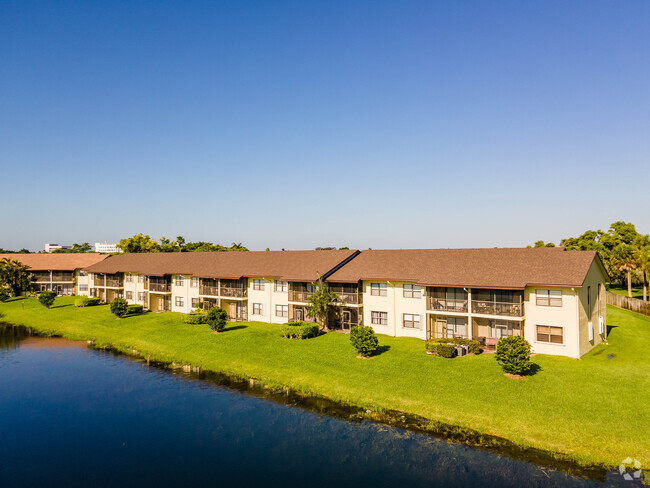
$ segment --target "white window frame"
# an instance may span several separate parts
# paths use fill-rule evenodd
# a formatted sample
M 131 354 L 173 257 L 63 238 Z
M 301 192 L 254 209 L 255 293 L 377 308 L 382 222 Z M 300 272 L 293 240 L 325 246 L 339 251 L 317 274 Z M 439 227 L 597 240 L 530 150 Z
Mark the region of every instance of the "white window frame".
M 535 343 L 546 344 L 556 346 L 565 346 L 565 328 L 564 326 L 544 324 L 535 324 Z M 562 343 L 550 342 L 542 341 L 538 339 L 538 334 L 537 327 L 547 327 L 558 328 L 562 330 Z M 549 332 L 549 341 L 551 334 Z
M 184 286 L 184 277 L 181 275 L 179 275 L 174 278 L 174 286 L 179 286 L 177 287 Z
M 287 305 L 276 304 L 275 309 L 275 316 L 278 317 L 284 318 L 288 318 L 289 314 L 289 306 Z
M 264 279 L 253 279 L 253 290 L 258 291 L 264 291 Z
M 127 273 L 125 277 L 125 282 L 129 283 L 133 283 L 133 274 L 129 273 Z
M 252 306 L 252 315 L 264 315 L 264 308 L 262 303 L 253 303 Z
M 190 280 L 190 287 L 194 288 L 198 288 L 199 286 L 199 278 L 193 277 Z
M 372 283 L 370 284 L 371 292 L 371 296 L 383 296 L 383 297 L 387 296 L 387 284 L 385 283 Z
M 184 307 L 184 297 L 180 296 L 175 296 L 175 306 L 180 307 Z
M 287 281 L 275 280 L 275 291 L 278 292 L 288 292 L 288 283 Z
M 422 294 L 421 286 L 413 284 L 403 284 L 403 298 L 414 298 L 418 299 L 421 298 Z
M 562 290 L 536 289 L 536 305 L 538 306 L 563 307 L 563 295 Z
M 79 291 L 88 291 L 89 287 L 89 285 L 87 284 L 80 284 L 79 287 Z
M 402 328 L 409 329 L 414 329 L 416 330 L 421 329 L 421 315 L 419 314 L 403 313 Z M 412 323 L 412 326 L 406 325 L 408 322 Z
M 128 300 L 133 300 L 133 292 L 129 290 L 125 292 L 126 298 Z
M 387 312 L 377 311 L 371 311 L 371 324 L 374 325 L 388 325 L 388 314 Z
M 143 303 L 146 299 L 146 297 L 145 292 L 138 292 L 138 301 L 143 301 Z

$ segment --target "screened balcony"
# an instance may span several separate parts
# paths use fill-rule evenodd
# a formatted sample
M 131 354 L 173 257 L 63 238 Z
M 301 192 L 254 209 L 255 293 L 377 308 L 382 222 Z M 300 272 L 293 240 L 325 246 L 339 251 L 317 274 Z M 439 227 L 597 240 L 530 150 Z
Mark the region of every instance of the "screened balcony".
M 308 298 L 313 294 L 315 290 L 313 285 L 311 283 L 299 282 L 293 282 L 289 284 L 288 300 L 295 302 L 307 302 Z
M 462 288 L 450 288 L 428 287 L 427 290 L 427 309 L 430 310 L 440 312 L 449 312 L 468 313 L 468 293 Z
M 168 277 L 149 277 L 149 292 L 166 293 L 171 293 L 171 277 L 167 276 Z
M 339 298 L 339 303 L 350 304 L 358 304 L 362 303 L 362 295 L 361 290 L 356 283 L 352 284 L 338 283 L 332 283 L 328 285 L 330 290 L 337 294 Z
M 481 290 L 477 289 L 472 291 L 472 313 L 475 314 L 500 316 L 523 317 L 523 291 L 503 290 Z

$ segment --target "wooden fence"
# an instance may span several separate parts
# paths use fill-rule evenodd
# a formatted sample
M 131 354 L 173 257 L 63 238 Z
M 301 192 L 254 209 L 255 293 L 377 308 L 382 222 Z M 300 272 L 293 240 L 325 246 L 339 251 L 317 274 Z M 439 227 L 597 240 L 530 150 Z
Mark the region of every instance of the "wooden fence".
M 646 315 L 650 317 L 650 303 L 639 299 L 631 298 L 622 295 L 607 291 L 607 303 L 618 307 Z

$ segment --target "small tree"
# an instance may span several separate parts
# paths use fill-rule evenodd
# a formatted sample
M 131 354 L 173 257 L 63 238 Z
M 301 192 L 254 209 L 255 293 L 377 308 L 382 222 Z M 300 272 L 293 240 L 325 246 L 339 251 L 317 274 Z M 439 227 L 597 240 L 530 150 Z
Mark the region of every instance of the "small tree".
M 372 327 L 359 325 L 361 326 L 352 326 L 350 334 L 350 340 L 353 346 L 357 351 L 360 356 L 367 357 L 371 356 L 378 348 L 378 340 Z
M 515 374 L 519 375 L 524 374 L 530 370 L 531 366 L 530 356 L 531 348 L 530 344 L 522 336 L 511 336 L 500 339 L 497 345 L 496 359 L 506 373 Z
M 0 302 L 3 302 L 10 298 L 11 294 L 8 288 L 0 288 Z
M 330 290 L 328 284 L 323 282 L 322 277 L 314 284 L 315 290 L 313 294 L 306 299 L 308 303 L 306 307 L 308 315 L 316 319 L 323 329 L 327 330 L 327 321 L 329 314 L 333 309 L 336 303 L 339 299 L 338 295 L 334 292 Z
M 40 303 L 44 306 L 49 309 L 55 301 L 56 295 L 54 292 L 50 291 L 43 291 L 38 295 L 38 299 Z
M 219 307 L 213 307 L 208 311 L 207 315 L 206 322 L 214 332 L 221 332 L 224 330 L 227 323 L 228 316 L 227 312 L 223 309 Z
M 111 303 L 110 308 L 111 312 L 119 318 L 123 317 L 127 313 L 128 303 L 125 299 L 121 298 L 115 298 Z
M 28 290 L 31 284 L 28 271 L 27 270 L 28 268 L 17 260 L 11 260 L 7 258 L 0 259 L 0 287 L 7 288 L 12 296 L 17 296 L 24 290 Z

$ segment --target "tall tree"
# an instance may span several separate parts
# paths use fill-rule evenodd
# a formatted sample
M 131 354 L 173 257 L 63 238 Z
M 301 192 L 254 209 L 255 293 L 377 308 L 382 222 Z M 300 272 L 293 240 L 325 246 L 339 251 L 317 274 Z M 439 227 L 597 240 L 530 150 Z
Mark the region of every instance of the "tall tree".
M 635 254 L 635 248 L 629 244 L 621 243 L 612 250 L 610 257 L 610 262 L 614 268 L 621 272 L 626 274 L 628 290 L 628 296 L 632 298 L 632 271 L 637 268 L 637 257 Z
M 160 247 L 158 243 L 152 239 L 151 239 L 149 235 L 144 235 L 140 233 L 129 238 L 121 239 L 120 240 L 118 245 L 121 250 L 126 253 L 160 252 Z

